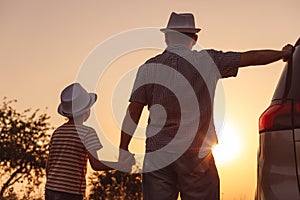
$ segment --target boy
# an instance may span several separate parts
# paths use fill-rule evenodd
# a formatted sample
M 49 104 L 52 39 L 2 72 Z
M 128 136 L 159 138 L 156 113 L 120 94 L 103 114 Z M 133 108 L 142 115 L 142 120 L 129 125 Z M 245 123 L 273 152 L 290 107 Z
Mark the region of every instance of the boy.
M 68 122 L 62 125 L 55 130 L 50 141 L 49 154 L 47 162 L 46 171 L 47 180 L 46 184 L 45 197 L 46 200 L 82 200 L 85 194 L 86 184 L 85 178 L 87 167 L 87 161 L 89 158 L 92 168 L 95 170 L 108 170 L 113 169 L 109 166 L 116 166 L 120 163 L 107 162 L 108 167 L 97 159 L 97 151 L 102 148 L 101 144 L 94 129 L 82 124 L 90 117 L 90 108 L 95 102 L 97 98 L 97 95 L 93 93 L 89 93 L 78 83 L 74 83 L 64 89 L 61 94 L 61 102 L 58 108 L 58 113 L 68 118 Z M 125 171 L 130 171 L 131 167 L 134 163 L 134 158 L 131 154 L 122 164 L 127 170 Z

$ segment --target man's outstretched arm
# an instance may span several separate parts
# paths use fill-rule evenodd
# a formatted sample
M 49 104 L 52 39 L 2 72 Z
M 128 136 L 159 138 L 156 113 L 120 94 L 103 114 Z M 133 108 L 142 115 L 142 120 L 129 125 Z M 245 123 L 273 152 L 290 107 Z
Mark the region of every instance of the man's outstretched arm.
M 131 102 L 128 107 L 127 110 L 122 126 L 121 135 L 120 148 L 124 150 L 128 151 L 128 147 L 134 133 L 138 124 L 144 105 L 139 103 L 133 102 Z
M 243 67 L 255 65 L 263 65 L 271 63 L 279 60 L 282 59 L 285 61 L 292 55 L 293 50 L 293 46 L 289 44 L 284 47 L 283 47 L 281 51 L 271 50 L 257 50 L 249 51 L 241 53 L 241 55 L 239 67 Z

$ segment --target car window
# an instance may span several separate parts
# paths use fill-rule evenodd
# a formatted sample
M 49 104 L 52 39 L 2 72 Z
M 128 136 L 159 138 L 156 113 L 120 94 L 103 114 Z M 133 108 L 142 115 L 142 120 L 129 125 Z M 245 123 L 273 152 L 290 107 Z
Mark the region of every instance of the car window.
M 297 45 L 295 49 L 292 60 L 286 64 L 282 73 L 280 79 L 278 83 L 273 97 L 273 101 L 275 100 L 279 100 L 284 98 L 288 99 L 292 99 L 300 102 L 300 45 Z M 291 74 L 289 76 L 288 73 L 288 67 L 292 68 Z M 291 79 L 292 80 L 287 80 L 287 78 Z M 289 92 L 286 95 L 285 92 Z M 286 85 L 289 84 L 291 85 Z
M 298 102 L 300 102 L 300 46 L 298 45 L 295 50 L 293 56 L 293 68 L 292 79 L 291 88 L 288 97 L 289 98 L 296 100 Z
M 283 98 L 284 93 L 286 85 L 287 71 L 288 67 L 287 63 L 284 68 L 278 83 L 273 97 L 273 100 L 278 100 Z

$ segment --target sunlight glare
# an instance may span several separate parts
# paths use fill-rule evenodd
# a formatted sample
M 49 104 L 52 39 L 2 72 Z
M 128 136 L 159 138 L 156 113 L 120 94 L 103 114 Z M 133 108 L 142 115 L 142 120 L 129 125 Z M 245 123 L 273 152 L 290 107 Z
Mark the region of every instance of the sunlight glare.
M 239 136 L 237 132 L 231 124 L 226 123 L 224 127 L 221 131 L 221 135 L 220 133 L 218 138 L 219 142 L 216 146 L 213 147 L 213 153 L 215 160 L 217 164 L 223 164 L 229 162 L 233 160 L 240 154 L 241 150 L 241 141 Z

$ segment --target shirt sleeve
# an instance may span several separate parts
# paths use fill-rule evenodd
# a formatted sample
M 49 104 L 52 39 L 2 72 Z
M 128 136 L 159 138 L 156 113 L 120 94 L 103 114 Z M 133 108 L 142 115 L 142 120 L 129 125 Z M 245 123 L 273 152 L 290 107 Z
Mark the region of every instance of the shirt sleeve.
M 217 66 L 222 77 L 223 78 L 231 77 L 235 77 L 237 75 L 240 61 L 241 53 L 239 52 L 228 52 L 218 51 L 211 49 L 209 50 L 207 50 L 207 51 Z
M 103 147 L 101 143 L 100 142 L 100 141 L 96 132 L 93 128 L 91 128 L 85 137 L 84 142 L 84 146 L 86 147 L 87 151 L 89 151 L 91 153 L 96 152 L 102 148 Z
M 146 105 L 148 104 L 147 99 L 147 94 L 146 87 L 147 89 L 145 82 L 147 80 L 147 76 L 145 68 L 143 66 L 141 67 L 140 67 L 137 73 L 133 88 L 131 94 L 129 101 L 132 102 L 140 103 L 141 104 Z

